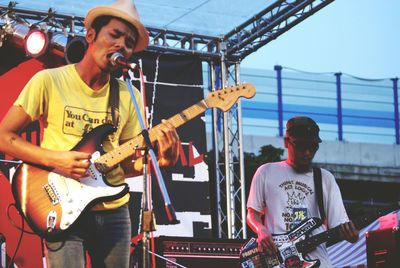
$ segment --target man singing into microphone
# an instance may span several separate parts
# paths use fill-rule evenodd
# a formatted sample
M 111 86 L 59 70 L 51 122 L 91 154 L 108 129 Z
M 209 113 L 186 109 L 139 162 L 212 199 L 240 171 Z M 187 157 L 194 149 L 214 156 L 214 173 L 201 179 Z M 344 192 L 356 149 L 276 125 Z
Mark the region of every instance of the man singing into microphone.
M 27 84 L 0 124 L 0 151 L 29 163 L 38 164 L 55 170 L 69 178 L 78 180 L 86 176 L 91 158 L 91 154 L 85 152 L 71 151 L 85 133 L 105 122 L 113 122 L 109 103 L 111 74 L 116 67 L 110 57 L 121 54 L 120 58 L 129 59 L 133 53 L 144 50 L 148 44 L 149 37 L 147 31 L 141 23 L 136 9 L 131 0 L 120 0 L 108 6 L 97 6 L 88 11 L 85 19 L 87 50 L 81 62 L 39 72 Z M 128 194 L 118 199 L 96 204 L 86 213 L 61 237 L 46 240 L 45 250 L 49 267 L 85 267 L 85 250 L 89 253 L 93 267 L 128 267 L 131 232 L 130 219 L 127 204 L 129 198 Z M 107 152 L 139 134 L 141 130 L 127 87 L 123 81 L 118 80 L 119 96 L 119 113 L 116 131 L 105 138 L 103 142 L 103 149 Z M 170 166 L 177 162 L 179 138 L 174 127 L 164 120 L 156 136 L 159 147 L 159 157 L 158 162 L 161 167 Z M 123 183 L 125 177 L 142 174 L 142 159 L 135 156 L 126 160 L 106 174 L 106 178 L 110 184 L 117 185 Z M 17 135 L 33 120 L 40 120 L 44 129 L 40 148 L 22 139 Z M 138 92 L 136 93 L 139 104 Z

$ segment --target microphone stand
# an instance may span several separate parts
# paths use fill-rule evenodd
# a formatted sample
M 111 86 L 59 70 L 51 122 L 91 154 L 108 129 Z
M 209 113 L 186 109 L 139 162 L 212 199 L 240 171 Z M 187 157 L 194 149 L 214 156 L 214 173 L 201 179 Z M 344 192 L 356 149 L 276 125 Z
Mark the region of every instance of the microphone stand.
M 143 232 L 142 241 L 142 253 L 143 251 L 142 267 L 150 267 L 150 258 L 148 252 L 150 249 L 149 243 L 150 239 L 150 232 L 154 231 L 156 230 L 154 222 L 154 215 L 151 209 L 151 205 L 148 201 L 148 196 L 150 196 L 151 186 L 151 179 L 148 178 L 148 162 L 149 148 L 144 146 L 143 151 L 143 185 L 142 208 L 142 215 L 141 228 Z
M 133 89 L 131 84 L 131 80 L 128 72 L 129 68 L 123 68 L 123 76 L 129 91 L 141 129 L 141 134 L 144 140 L 143 169 L 143 196 L 142 209 L 143 213 L 142 218 L 142 230 L 144 234 L 142 239 L 143 243 L 143 267 L 148 268 L 150 263 L 149 254 L 149 244 L 150 232 L 155 231 L 154 217 L 153 213 L 149 208 L 150 206 L 147 200 L 148 194 L 150 191 L 147 181 L 148 169 L 148 156 L 150 154 L 152 166 L 156 174 L 157 180 L 163 197 L 168 219 L 171 224 L 175 224 L 179 223 L 176 217 L 175 211 L 171 203 L 160 169 L 157 162 L 157 159 L 152 146 L 148 131 L 144 123 L 138 103 L 135 97 Z

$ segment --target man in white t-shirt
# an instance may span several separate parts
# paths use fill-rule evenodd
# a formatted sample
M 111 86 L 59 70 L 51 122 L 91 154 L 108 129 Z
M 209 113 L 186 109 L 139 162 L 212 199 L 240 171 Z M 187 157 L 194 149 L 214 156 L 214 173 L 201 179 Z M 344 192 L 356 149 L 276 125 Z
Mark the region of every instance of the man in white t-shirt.
M 305 219 L 312 217 L 321 218 L 314 185 L 313 170 L 311 164 L 320 143 L 319 128 L 315 121 L 308 117 L 298 116 L 287 121 L 284 143 L 288 153 L 288 159 L 277 163 L 267 163 L 258 168 L 253 178 L 247 204 L 248 213 L 247 220 L 250 227 L 257 235 L 258 250 L 272 256 L 277 252 L 277 248 L 270 234 L 280 234 L 288 232 Z M 355 243 L 358 238 L 358 231 L 352 222 L 350 222 L 346 213 L 339 188 L 333 175 L 325 169 L 321 169 L 322 181 L 323 208 L 326 215 L 325 223 L 313 232 L 318 233 L 330 228 L 340 225 L 339 232 L 340 238 Z M 317 259 L 321 262 L 321 267 L 332 267 L 324 244 L 322 244 L 306 256 L 312 260 Z M 264 223 L 261 216 L 265 217 Z

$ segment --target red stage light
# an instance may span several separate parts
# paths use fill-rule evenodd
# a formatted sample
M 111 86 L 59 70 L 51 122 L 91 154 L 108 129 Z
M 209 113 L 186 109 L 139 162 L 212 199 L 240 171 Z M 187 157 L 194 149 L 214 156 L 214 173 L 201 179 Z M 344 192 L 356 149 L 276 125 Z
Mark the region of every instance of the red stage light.
M 24 48 L 27 55 L 35 58 L 40 56 L 46 52 L 48 45 L 49 42 L 48 37 L 46 33 L 36 28 L 32 28 L 28 33 L 25 38 Z

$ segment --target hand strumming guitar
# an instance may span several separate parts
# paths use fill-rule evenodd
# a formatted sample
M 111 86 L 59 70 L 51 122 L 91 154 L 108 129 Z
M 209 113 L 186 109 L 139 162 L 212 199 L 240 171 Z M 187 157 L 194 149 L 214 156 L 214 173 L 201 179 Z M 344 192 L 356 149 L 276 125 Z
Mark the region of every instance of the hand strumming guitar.
M 53 155 L 54 161 L 52 165 L 58 172 L 66 176 L 74 179 L 78 179 L 87 176 L 87 171 L 90 165 L 91 154 L 83 152 L 75 151 L 69 151 L 61 152 L 51 151 L 50 153 Z

